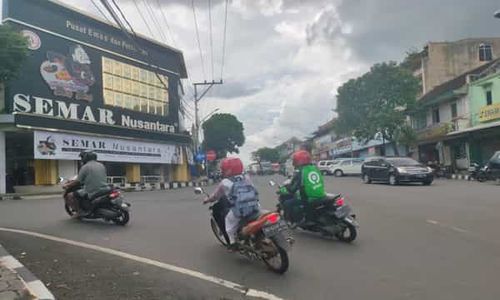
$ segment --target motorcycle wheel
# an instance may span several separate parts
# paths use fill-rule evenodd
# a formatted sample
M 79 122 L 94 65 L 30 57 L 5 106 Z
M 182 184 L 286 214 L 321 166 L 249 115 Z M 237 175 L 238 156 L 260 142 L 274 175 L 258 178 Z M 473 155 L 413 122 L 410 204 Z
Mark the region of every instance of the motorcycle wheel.
M 227 242 L 223 232 L 219 227 L 216 222 L 212 217 L 210 220 L 211 227 L 214 234 L 218 241 L 224 246 L 228 246 L 228 242 Z
M 478 174 L 477 181 L 481 182 L 485 182 L 487 179 L 485 176 L 479 175 Z
M 335 237 L 339 240 L 346 243 L 350 243 L 356 239 L 357 235 L 357 230 L 355 226 L 351 224 L 344 222 L 343 221 L 344 229 L 340 232 L 335 234 Z
M 267 267 L 274 272 L 279 274 L 283 274 L 284 273 L 288 270 L 289 266 L 289 259 L 288 254 L 285 250 L 278 246 L 273 242 L 272 242 L 277 251 L 276 255 L 270 258 L 262 258 Z
M 129 212 L 125 210 L 120 210 L 121 215 L 117 217 L 112 220 L 115 224 L 123 226 L 127 224 L 129 221 Z
M 74 216 L 76 212 L 73 208 L 69 207 L 66 203 L 65 206 L 64 204 L 65 210 L 69 216 Z

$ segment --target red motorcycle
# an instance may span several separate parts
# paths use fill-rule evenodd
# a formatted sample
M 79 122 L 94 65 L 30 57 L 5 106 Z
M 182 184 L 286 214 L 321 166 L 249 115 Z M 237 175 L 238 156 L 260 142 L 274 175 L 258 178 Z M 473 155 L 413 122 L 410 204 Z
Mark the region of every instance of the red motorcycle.
M 277 273 L 282 274 L 288 270 L 289 262 L 288 251 L 293 243 L 287 224 L 281 218 L 278 212 L 260 212 L 241 221 L 236 240 L 238 252 L 243 255 L 252 260 L 259 260 L 264 262 L 268 268 Z M 213 233 L 221 244 L 228 248 L 229 240 L 225 228 L 224 219 L 229 209 L 228 201 L 221 200 L 209 207 L 212 213 L 210 222 Z M 207 195 L 202 188 L 198 187 L 194 189 L 197 195 L 203 194 Z

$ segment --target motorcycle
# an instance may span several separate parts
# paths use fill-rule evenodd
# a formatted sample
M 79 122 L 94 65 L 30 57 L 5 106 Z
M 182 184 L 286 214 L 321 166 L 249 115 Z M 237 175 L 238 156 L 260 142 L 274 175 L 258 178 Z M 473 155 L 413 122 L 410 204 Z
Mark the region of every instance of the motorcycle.
M 99 205 L 87 215 L 83 217 L 77 217 L 80 219 L 103 219 L 106 221 L 111 221 L 118 225 L 125 225 L 129 222 L 130 216 L 129 209 L 131 205 L 130 203 L 124 202 L 122 194 L 119 189 L 110 187 L 109 189 L 98 192 L 90 201 L 98 201 Z M 65 191 L 63 195 L 64 201 L 64 207 L 69 216 L 74 216 L 78 213 L 79 207 L 79 203 L 77 197 L 74 192 L 81 189 L 81 185 L 77 185 L 70 188 L 65 188 Z M 60 177 L 60 181 L 65 186 L 75 180 L 76 180 L 76 176 L 69 180 L 65 180 Z
M 288 252 L 291 248 L 294 241 L 289 232 L 287 224 L 281 218 L 279 213 L 275 212 L 260 212 L 252 216 L 246 218 L 241 221 L 236 240 L 237 248 L 237 252 L 252 260 L 263 261 L 267 267 L 275 273 L 282 274 L 288 270 L 289 264 Z M 225 216 L 230 209 L 227 200 L 221 199 L 209 207 L 211 214 L 210 223 L 212 231 L 219 242 L 225 247 L 229 247 L 229 238 L 225 230 Z M 202 188 L 198 187 L 194 190 L 197 195 L 208 195 Z
M 292 198 L 286 187 L 290 182 L 290 178 L 283 183 L 283 185 L 278 185 L 279 203 L 277 205 L 278 211 L 291 228 L 300 228 L 307 231 L 318 232 L 327 237 L 334 237 L 343 242 L 349 243 L 355 240 L 357 236 L 357 228 L 360 226 L 356 220 L 356 215 L 352 213 L 352 209 L 346 202 L 344 197 L 340 194 L 328 194 L 325 199 L 317 202 L 310 208 L 312 219 L 298 224 L 291 220 L 292 216 L 292 212 L 286 214 L 284 202 Z M 298 209 L 305 212 L 305 207 L 301 204 Z M 275 186 L 277 185 L 274 181 L 269 181 L 270 186 Z

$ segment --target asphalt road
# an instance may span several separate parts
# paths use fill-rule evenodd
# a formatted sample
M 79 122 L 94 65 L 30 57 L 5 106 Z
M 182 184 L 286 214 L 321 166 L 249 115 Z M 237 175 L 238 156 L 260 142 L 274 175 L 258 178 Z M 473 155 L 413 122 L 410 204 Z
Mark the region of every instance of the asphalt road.
M 288 299 L 500 299 L 500 251 L 500 186 L 492 183 L 438 180 L 430 187 L 411 185 L 394 187 L 382 184 L 364 185 L 359 178 L 339 178 L 327 177 L 328 191 L 344 193 L 356 212 L 361 226 L 358 238 L 353 244 L 346 244 L 299 231 L 295 232 L 296 244 L 290 254 L 290 270 L 282 276 L 271 273 L 262 265 L 225 252 L 213 237 L 208 224 L 208 210 L 190 188 L 165 192 L 161 191 L 126 194 L 127 200 L 132 203 L 131 222 L 125 228 L 97 221 L 82 223 L 68 218 L 63 209 L 61 199 L 25 200 L 0 201 L 0 226 L 23 229 L 103 246 L 212 275 Z M 54 282 L 51 289 L 61 299 L 136 299 L 240 299 L 242 295 L 216 285 L 182 275 L 76 247 L 0 231 L 0 242 L 45 282 Z M 275 204 L 274 188 L 268 186 L 267 181 L 272 177 L 257 177 L 253 179 L 258 186 L 264 208 L 272 209 Z M 82 288 L 81 278 L 85 278 Z

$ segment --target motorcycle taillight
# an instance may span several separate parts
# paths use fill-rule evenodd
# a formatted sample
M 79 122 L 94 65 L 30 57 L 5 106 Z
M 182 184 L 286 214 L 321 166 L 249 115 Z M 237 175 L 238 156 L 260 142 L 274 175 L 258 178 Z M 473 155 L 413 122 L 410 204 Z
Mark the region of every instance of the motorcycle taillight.
M 120 191 L 114 191 L 108 196 L 112 199 L 116 198 L 120 196 Z
M 345 201 L 343 197 L 339 197 L 335 202 L 335 206 L 343 206 L 345 203 Z
M 271 224 L 273 224 L 279 221 L 279 214 L 275 213 L 271 213 L 273 214 L 268 215 L 266 219 L 267 219 L 267 221 Z

